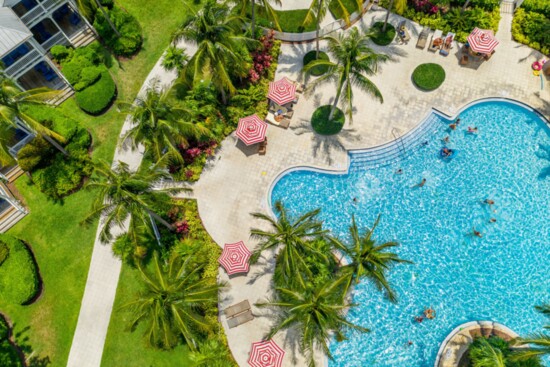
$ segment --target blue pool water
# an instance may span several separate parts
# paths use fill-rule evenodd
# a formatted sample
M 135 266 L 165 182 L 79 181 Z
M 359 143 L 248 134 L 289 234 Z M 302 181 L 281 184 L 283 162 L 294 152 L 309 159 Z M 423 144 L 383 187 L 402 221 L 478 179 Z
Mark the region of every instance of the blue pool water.
M 354 301 L 360 305 L 349 313 L 350 320 L 373 330 L 366 334 L 352 334 L 348 341 L 331 344 L 331 350 L 335 358 L 329 366 L 424 367 L 433 366 L 440 344 L 449 332 L 458 325 L 473 320 L 493 320 L 504 324 L 521 334 L 540 330 L 547 320 L 533 310 L 533 306 L 550 300 L 550 130 L 536 114 L 520 106 L 508 102 L 492 101 L 472 105 L 460 114 L 461 124 L 456 131 L 448 132 L 448 121 L 440 117 L 434 132 L 408 149 L 406 158 L 382 167 L 369 169 L 351 159 L 352 170 L 347 174 L 330 174 L 305 170 L 292 171 L 284 175 L 273 187 L 271 201 L 281 200 L 293 213 L 302 213 L 320 207 L 325 227 L 341 238 L 348 239 L 347 231 L 353 213 L 360 227 L 371 226 L 379 212 L 383 216 L 375 234 L 379 241 L 396 240 L 402 244 L 397 251 L 402 258 L 414 261 L 414 265 L 398 265 L 390 272 L 389 279 L 400 298 L 398 304 L 390 304 L 369 282 L 363 282 L 354 290 Z M 445 163 L 438 156 L 442 138 L 450 134 L 449 147 L 459 152 L 451 161 Z M 413 318 L 430 305 L 437 311 L 437 319 L 416 323 Z M 467 135 L 464 130 L 469 126 L 478 126 L 478 135 Z M 425 177 L 427 183 L 421 188 L 411 188 Z M 481 203 L 487 197 L 496 203 L 491 207 Z M 471 235 L 474 228 L 482 233 L 482 239 Z M 428 138 L 428 146 L 419 144 Z M 404 174 L 394 174 L 399 167 Z

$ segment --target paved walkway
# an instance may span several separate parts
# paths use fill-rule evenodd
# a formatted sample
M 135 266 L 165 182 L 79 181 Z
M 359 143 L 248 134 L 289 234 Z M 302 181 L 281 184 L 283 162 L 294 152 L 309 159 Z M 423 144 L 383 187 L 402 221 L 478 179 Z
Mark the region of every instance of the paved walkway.
M 104 244 L 99 241 L 98 237 L 101 227 L 102 220 L 100 220 L 94 246 L 86 285 L 75 332 L 68 360 L 67 367 L 99 367 L 100 365 L 112 309 L 114 303 L 121 267 L 121 261 L 112 254 L 111 247 L 112 243 Z M 158 79 L 162 85 L 170 85 L 177 77 L 176 72 L 168 72 L 162 68 L 161 63 L 162 57 L 156 64 L 146 79 L 138 95 L 142 95 L 153 79 Z M 141 163 L 143 151 L 116 148 L 113 163 L 120 161 L 127 163 L 132 170 L 136 170 Z M 131 120 L 127 118 L 122 128 L 120 136 L 124 135 L 132 126 Z M 194 46 L 186 45 L 188 54 L 196 52 Z M 126 231 L 119 228 L 112 234 L 119 234 Z
M 363 93 L 356 92 L 353 124 L 347 122 L 342 132 L 336 136 L 324 137 L 314 134 L 310 127 L 309 118 L 316 107 L 331 102 L 336 90 L 332 85 L 318 89 L 312 96 L 300 98 L 290 127 L 287 131 L 274 126 L 268 126 L 269 143 L 266 156 L 258 156 L 254 148 L 246 148 L 232 135 L 225 139 L 216 155 L 207 166 L 194 190 L 203 223 L 214 240 L 221 246 L 225 243 L 243 240 L 251 250 L 257 244 L 249 238 L 250 228 L 262 225 L 250 217 L 249 212 L 268 212 L 267 194 L 272 181 L 284 170 L 294 165 L 307 165 L 336 170 L 345 170 L 347 162 L 346 149 L 371 147 L 393 140 L 391 131 L 394 127 L 402 134 L 413 128 L 435 107 L 450 115 L 454 115 L 469 102 L 486 97 L 507 97 L 523 101 L 550 116 L 550 84 L 546 83 L 545 90 L 541 91 L 540 79 L 532 75 L 530 65 L 540 54 L 511 40 L 511 15 L 504 13 L 497 36 L 501 42 L 490 61 L 482 64 L 476 69 L 459 65 L 458 46 L 454 47 L 449 57 L 414 48 L 421 26 L 408 23 L 412 38 L 408 45 L 393 44 L 388 47 L 372 47 L 377 50 L 391 54 L 394 60 L 384 65 L 378 74 L 372 79 L 384 95 L 384 104 L 379 103 Z M 224 271 L 220 269 L 220 279 L 228 282 L 230 287 L 220 300 L 220 309 L 247 298 L 252 305 L 270 295 L 273 255 L 268 260 L 252 267 L 248 276 L 239 276 L 229 279 Z M 220 316 L 228 337 L 229 345 L 239 366 L 246 366 L 251 344 L 262 339 L 273 321 L 264 311 L 253 306 L 254 320 L 229 330 L 224 316 Z M 427 62 L 439 63 L 446 69 L 447 77 L 443 85 L 434 92 L 422 92 L 415 88 L 410 80 L 412 72 L 417 65 Z M 300 80 L 301 61 L 304 53 L 314 48 L 314 44 L 286 44 L 282 47 L 277 77 L 285 76 Z M 283 366 L 304 366 L 302 357 L 291 349 L 297 345 L 283 332 L 274 338 L 287 351 Z M 385 16 L 385 10 L 372 10 L 355 26 L 366 27 Z M 401 18 L 391 15 L 390 21 L 396 25 Z

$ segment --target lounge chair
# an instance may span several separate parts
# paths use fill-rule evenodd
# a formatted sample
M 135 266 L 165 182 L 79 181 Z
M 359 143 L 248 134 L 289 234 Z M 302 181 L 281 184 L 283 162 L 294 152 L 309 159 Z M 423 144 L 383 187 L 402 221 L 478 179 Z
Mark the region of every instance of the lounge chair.
M 410 35 L 406 27 L 406 20 L 405 22 L 404 20 L 400 22 L 397 28 L 397 32 L 399 37 L 403 43 L 407 43 L 410 39 Z
M 294 111 L 292 110 L 289 111 L 288 110 L 286 114 L 283 115 L 287 118 L 290 119 L 293 117 Z
M 429 48 L 428 49 L 429 51 L 436 52 L 440 47 L 443 41 L 442 36 L 442 31 L 440 30 L 435 30 L 434 35 L 433 33 Z
M 301 94 L 302 93 L 304 92 L 305 86 L 304 84 L 300 83 L 295 81 L 294 83 L 296 86 L 296 92 Z
M 250 310 L 248 310 L 232 318 L 229 318 L 227 321 L 229 328 L 233 328 L 245 323 L 253 320 L 255 318 Z
M 443 43 L 441 47 L 440 54 L 444 56 L 448 56 L 450 51 L 453 48 L 452 43 L 454 40 L 454 38 L 455 34 L 450 32 L 442 39 L 444 39 Z
M 264 141 L 260 142 L 258 145 L 258 154 L 260 155 L 264 155 L 266 154 L 267 146 L 267 136 Z
M 251 308 L 248 300 L 244 300 L 234 305 L 227 307 L 224 311 L 225 317 L 230 318 L 238 314 L 248 310 Z
M 424 49 L 426 45 L 429 34 L 431 31 L 432 30 L 428 27 L 424 27 L 420 34 L 417 42 L 416 47 L 420 49 Z

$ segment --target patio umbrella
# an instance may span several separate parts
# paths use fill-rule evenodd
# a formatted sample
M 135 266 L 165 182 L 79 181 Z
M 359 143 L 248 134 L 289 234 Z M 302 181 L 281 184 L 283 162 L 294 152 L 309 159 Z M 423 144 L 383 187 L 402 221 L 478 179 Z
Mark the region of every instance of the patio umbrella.
M 247 248 L 242 241 L 232 244 L 225 244 L 223 251 L 218 261 L 224 268 L 229 275 L 237 273 L 244 273 L 248 272 L 249 268 L 249 260 L 251 253 Z
M 249 357 L 248 364 L 253 367 L 280 367 L 285 353 L 272 339 L 267 341 L 257 342 L 252 344 L 252 349 Z
M 247 146 L 252 144 L 261 142 L 265 140 L 265 137 L 267 128 L 267 124 L 263 121 L 255 114 L 250 116 L 240 119 L 237 127 L 236 134 Z
M 295 98 L 296 89 L 296 85 L 284 77 L 276 82 L 270 82 L 269 85 L 268 98 L 272 101 L 279 105 L 283 105 L 287 103 L 292 102 Z
M 470 34 L 467 39 L 468 42 L 472 51 L 484 54 L 490 54 L 500 42 L 496 39 L 492 30 L 483 30 L 476 27 Z

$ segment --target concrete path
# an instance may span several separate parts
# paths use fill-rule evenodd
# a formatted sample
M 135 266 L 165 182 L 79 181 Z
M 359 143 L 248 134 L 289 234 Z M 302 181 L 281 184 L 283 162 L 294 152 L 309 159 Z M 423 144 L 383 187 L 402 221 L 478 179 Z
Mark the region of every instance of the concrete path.
M 114 303 L 122 262 L 113 256 L 111 248 L 112 243 L 104 244 L 99 241 L 98 237 L 103 221 L 102 217 L 97 231 L 85 290 L 67 364 L 70 367 L 99 367 L 100 365 L 112 309 Z M 153 79 L 158 79 L 162 85 L 170 85 L 177 77 L 176 72 L 168 72 L 162 68 L 161 63 L 162 57 L 156 64 L 146 79 L 138 95 L 142 95 Z M 136 150 L 117 148 L 114 155 L 113 165 L 120 161 L 127 163 L 132 170 L 136 170 L 141 163 L 144 149 Z M 122 128 L 120 136 L 124 135 L 132 126 L 131 119 L 127 118 Z M 195 53 L 195 46 L 180 43 L 179 47 L 185 46 L 189 55 Z M 112 234 L 125 233 L 128 224 L 123 228 L 117 228 Z
M 530 65 L 541 54 L 511 40 L 511 15 L 504 13 L 497 36 L 501 43 L 490 61 L 482 64 L 477 68 L 459 65 L 459 45 L 455 45 L 448 57 L 415 48 L 415 44 L 422 26 L 407 22 L 412 38 L 407 46 L 394 43 L 387 47 L 372 46 L 375 50 L 392 55 L 393 61 L 384 65 L 372 80 L 380 89 L 384 97 L 383 105 L 361 92 L 355 91 L 354 123 L 347 122 L 342 132 L 332 137 L 319 136 L 311 130 L 309 119 L 316 107 L 329 103 L 334 99 L 335 89 L 331 84 L 314 91 L 313 95 L 300 97 L 289 130 L 269 125 L 267 133 L 269 143 L 266 156 L 258 156 L 256 147 L 245 147 L 232 135 L 225 139 L 215 157 L 210 161 L 194 189 L 201 218 L 212 238 L 220 245 L 241 240 L 252 250 L 257 244 L 249 238 L 250 228 L 263 225 L 250 217 L 251 212 L 269 212 L 267 199 L 271 184 L 282 171 L 295 165 L 307 165 L 342 171 L 347 167 L 347 149 L 372 147 L 394 139 L 391 132 L 394 128 L 403 134 L 415 127 L 435 107 L 450 115 L 454 115 L 469 102 L 486 97 L 507 97 L 523 101 L 550 116 L 550 83 L 541 92 L 540 79 L 532 75 Z M 251 305 L 272 295 L 273 255 L 269 254 L 259 264 L 252 266 L 249 275 L 229 278 L 220 268 L 220 279 L 230 284 L 220 300 L 220 309 L 247 298 Z M 221 321 L 224 326 L 232 353 L 240 366 L 247 366 L 251 343 L 261 340 L 272 324 L 273 316 L 253 306 L 254 320 L 230 330 L 222 313 Z M 427 61 L 441 64 L 446 71 L 446 80 L 440 88 L 432 92 L 419 91 L 411 82 L 411 75 L 416 66 Z M 286 76 L 301 81 L 302 55 L 314 48 L 313 44 L 283 44 L 276 78 Z M 287 351 L 283 366 L 304 366 L 303 359 L 296 350 L 296 344 L 288 334 L 279 333 L 274 340 Z M 385 17 L 385 10 L 372 10 L 355 26 L 366 27 Z M 392 15 L 389 21 L 397 25 L 402 18 Z

